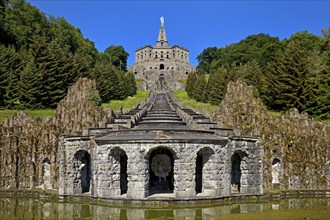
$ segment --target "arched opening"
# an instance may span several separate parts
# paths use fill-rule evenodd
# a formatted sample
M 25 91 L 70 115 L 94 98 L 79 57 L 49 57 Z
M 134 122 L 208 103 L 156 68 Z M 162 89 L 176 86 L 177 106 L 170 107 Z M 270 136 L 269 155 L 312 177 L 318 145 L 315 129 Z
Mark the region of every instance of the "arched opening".
M 127 172 L 127 161 L 128 159 L 127 155 L 124 150 L 121 149 L 117 147 L 113 149 L 112 149 L 110 153 L 110 159 L 114 165 L 111 170 L 113 179 L 115 180 L 113 181 L 120 184 L 110 186 L 114 188 L 120 189 L 120 195 L 126 194 L 127 192 L 128 187 Z
M 128 160 L 126 153 L 124 152 L 125 153 L 121 155 L 120 160 L 120 186 L 121 194 L 126 194 L 127 192 L 128 185 L 127 174 L 127 158 Z
M 90 155 L 87 151 L 83 150 L 79 150 L 79 151 L 75 153 L 74 160 L 74 167 L 76 175 L 75 176 L 75 180 L 74 180 L 76 188 L 81 188 L 81 192 L 83 193 L 91 191 L 90 190 L 91 170 L 91 164 Z
M 272 177 L 272 182 L 273 188 L 277 188 L 277 186 L 278 186 L 280 182 L 279 177 L 280 179 L 281 167 L 281 162 L 278 158 L 274 158 L 272 161 L 271 173 Z
M 50 167 L 51 163 L 49 159 L 47 158 L 46 158 L 42 161 L 43 169 L 43 188 L 46 189 L 51 189 L 52 187 L 51 180 Z
M 154 150 L 150 153 L 149 162 L 149 194 L 162 193 L 173 193 L 174 185 L 174 157 L 171 151 L 168 149 L 161 147 Z
M 231 171 L 231 192 L 234 193 L 238 193 L 240 192 L 241 184 L 241 178 L 242 174 L 241 165 L 242 160 L 245 155 L 246 154 L 241 151 L 236 151 L 233 155 L 231 159 L 231 166 L 232 164 Z
M 161 70 L 165 69 L 165 68 L 164 64 L 160 64 L 159 70 L 160 69 Z
M 203 164 L 203 160 L 202 155 L 198 154 L 197 153 L 196 162 L 196 170 L 195 179 L 196 183 L 195 188 L 196 193 L 201 193 L 202 191 L 202 178 Z
M 202 193 L 203 189 L 203 179 L 206 180 L 204 179 L 208 178 L 206 172 L 207 172 L 205 169 L 205 165 L 209 160 L 212 154 L 214 153 L 212 149 L 208 148 L 204 148 L 200 150 L 199 150 L 197 154 L 196 160 L 195 179 L 195 189 L 196 193 Z

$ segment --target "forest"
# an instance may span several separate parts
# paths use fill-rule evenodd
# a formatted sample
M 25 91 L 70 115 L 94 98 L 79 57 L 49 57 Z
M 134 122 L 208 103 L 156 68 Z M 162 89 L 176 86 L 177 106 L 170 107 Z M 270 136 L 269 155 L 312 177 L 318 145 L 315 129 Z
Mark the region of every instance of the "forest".
M 81 77 L 87 77 L 95 80 L 100 96 L 91 93 L 91 99 L 100 104 L 114 99 L 120 100 L 135 94 L 137 89 L 134 75 L 126 71 L 128 54 L 122 46 L 111 45 L 103 52 L 99 52 L 95 47 L 93 42 L 83 37 L 81 31 L 67 22 L 65 18 L 46 15 L 36 8 L 23 0 L 0 0 L 0 109 L 55 109 L 58 103 L 66 94 L 69 87 Z M 198 101 L 218 105 L 224 97 L 228 82 L 240 79 L 254 87 L 254 95 L 262 100 L 269 110 L 284 111 L 295 106 L 300 112 L 306 112 L 318 120 L 330 120 L 330 27 L 320 30 L 320 37 L 304 31 L 295 33 L 288 39 L 281 39 L 262 33 L 248 36 L 239 42 L 228 45 L 222 48 L 213 47 L 205 48 L 197 58 L 198 62 L 197 71 L 188 75 L 186 90 L 189 96 Z
M 196 73 L 189 74 L 186 85 L 186 91 L 189 96 L 197 101 L 219 105 L 223 99 L 225 94 L 227 85 L 229 81 L 235 81 L 239 79 L 254 87 L 254 96 L 260 98 L 269 110 L 282 112 L 291 108 L 296 108 L 301 112 L 305 112 L 314 118 L 320 120 L 330 120 L 330 28 L 324 28 L 319 37 L 305 31 L 294 33 L 289 39 L 280 40 L 278 37 L 273 37 L 263 33 L 249 36 L 237 43 L 228 45 L 222 48 L 212 47 L 206 48 L 197 58 L 199 62 Z
M 57 104 L 66 94 L 69 87 L 81 77 L 87 77 L 96 80 L 100 96 L 91 94 L 91 99 L 99 103 L 115 99 L 121 100 L 136 93 L 136 86 L 134 76 L 126 71 L 128 53 L 120 46 L 111 45 L 103 52 L 98 52 L 92 41 L 84 38 L 80 30 L 71 25 L 62 17 L 47 16 L 38 9 L 23 0 L 0 0 L 0 109 L 33 109 L 56 108 Z

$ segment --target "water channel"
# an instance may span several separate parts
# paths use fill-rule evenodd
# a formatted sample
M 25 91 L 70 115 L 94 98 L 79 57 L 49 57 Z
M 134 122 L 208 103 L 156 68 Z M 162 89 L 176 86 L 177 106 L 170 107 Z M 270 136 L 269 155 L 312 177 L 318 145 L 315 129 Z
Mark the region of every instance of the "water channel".
M 4 195 L 0 195 L 0 220 L 5 219 L 22 219 L 26 220 L 31 219 L 87 219 L 130 219 L 134 220 L 143 219 L 164 219 L 169 220 L 176 219 L 180 220 L 205 219 L 310 219 L 330 219 L 330 197 L 310 197 L 283 199 L 261 200 L 249 201 L 221 202 L 214 204 L 207 204 L 203 203 L 191 205 L 186 205 L 157 204 L 144 206 L 131 204 L 115 206 L 109 204 L 86 200 L 74 201 L 67 201 L 49 197 L 14 195 L 12 196 Z

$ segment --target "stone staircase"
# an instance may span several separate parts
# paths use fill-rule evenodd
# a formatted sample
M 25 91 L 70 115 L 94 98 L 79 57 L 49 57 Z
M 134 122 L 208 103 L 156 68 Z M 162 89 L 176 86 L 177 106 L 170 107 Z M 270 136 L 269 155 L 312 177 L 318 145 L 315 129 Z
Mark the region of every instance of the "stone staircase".
M 98 137 L 104 136 L 108 135 L 115 139 L 121 137 L 121 139 L 146 138 L 150 138 L 152 139 L 159 138 L 159 132 L 163 133 L 164 132 L 170 133 L 175 136 L 180 136 L 180 138 L 185 138 L 194 139 L 199 137 L 195 135 L 212 135 L 229 136 L 233 134 L 233 130 L 221 128 L 209 118 L 201 114 L 190 109 L 180 107 L 173 99 L 171 92 L 165 91 L 159 91 L 157 92 L 151 92 L 147 101 L 143 104 L 137 106 L 129 111 L 116 114 L 111 112 L 106 128 L 93 128 L 89 129 L 89 134 Z
M 186 122 L 183 121 L 174 109 L 170 104 L 168 100 L 168 94 L 166 93 L 156 93 L 156 98 L 149 111 L 148 110 L 144 116 L 142 116 L 141 120 L 138 124 L 139 129 L 140 128 L 147 127 L 157 127 L 155 126 L 169 127 L 186 126 Z

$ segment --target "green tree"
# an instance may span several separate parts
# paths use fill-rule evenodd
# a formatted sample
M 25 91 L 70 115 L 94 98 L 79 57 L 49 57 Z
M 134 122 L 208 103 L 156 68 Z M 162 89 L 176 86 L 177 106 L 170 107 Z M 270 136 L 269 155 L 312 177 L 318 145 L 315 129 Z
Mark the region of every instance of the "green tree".
M 109 56 L 109 58 L 110 62 L 120 70 L 122 71 L 126 71 L 127 65 L 127 59 L 129 55 L 126 51 L 125 51 L 123 46 L 116 46 L 112 45 L 107 48 L 106 49 L 104 53 Z
M 202 53 L 197 56 L 197 59 L 199 63 L 197 67 L 198 70 L 205 73 L 209 73 L 210 71 L 210 69 L 211 63 L 219 58 L 219 49 L 216 47 L 210 47 L 203 50 Z
M 223 100 L 226 90 L 227 80 L 226 82 L 225 77 L 228 73 L 226 69 L 224 68 L 219 68 L 215 73 L 211 74 L 206 85 L 204 95 L 204 102 L 208 102 L 214 105 L 218 105 Z
M 314 83 L 310 80 L 308 80 L 310 76 L 308 60 L 304 51 L 301 45 L 297 42 L 291 42 L 285 50 L 283 54 L 278 54 L 277 58 L 270 64 L 269 73 L 270 86 L 268 87 L 272 92 L 272 102 L 271 107 L 277 109 L 282 110 L 286 110 L 290 108 L 295 107 L 300 111 L 304 110 L 306 106 L 305 105 Z
M 194 93 L 194 99 L 199 102 L 203 102 L 205 101 L 204 98 L 205 98 L 204 93 L 205 88 L 206 84 L 206 82 L 205 75 L 203 74 L 198 74 L 197 77 L 196 84 L 195 82 L 194 90 L 193 95 Z
M 196 74 L 194 73 L 189 73 L 187 78 L 186 87 L 185 89 L 189 97 L 192 98 L 194 97 L 194 87 L 196 83 L 197 79 Z
M 126 83 L 127 81 L 126 87 L 127 85 L 127 95 L 130 96 L 134 96 L 136 93 L 137 88 L 135 80 L 135 77 L 133 73 L 128 72 L 127 74 L 126 72 L 125 79 Z
M 261 68 L 257 61 L 253 60 L 243 65 L 237 67 L 233 67 L 231 72 L 233 76 L 231 78 L 232 81 L 239 79 L 254 87 L 254 94 L 257 98 L 258 97 L 260 96 L 260 92 L 262 93 L 264 90 L 263 83 L 264 85 L 264 79 Z
M 20 78 L 19 85 L 19 101 L 21 105 L 20 107 L 24 108 L 33 109 L 38 109 L 43 108 L 40 97 L 41 81 L 42 77 L 41 76 L 38 72 L 34 58 L 33 59 L 32 55 L 29 61 L 26 66 L 21 73 Z
M 40 12 L 40 10 L 33 6 L 23 0 L 9 0 L 6 8 L 5 17 L 4 29 L 5 29 L 8 35 L 12 36 L 15 41 L 16 48 L 21 49 L 27 49 L 30 42 L 30 40 L 35 33 L 38 32 L 41 34 L 41 29 L 43 34 L 47 32 L 48 28 L 48 22 L 44 14 Z
M 0 44 L 0 107 L 3 107 L 7 105 L 6 102 L 7 99 L 12 96 L 13 99 L 17 98 L 17 88 L 13 88 L 17 86 L 17 76 L 20 65 L 20 60 L 18 55 L 14 47 L 10 46 L 6 47 L 6 46 Z M 6 94 L 9 92 L 8 89 L 11 91 L 10 94 Z M 10 90 L 8 87 L 10 84 Z

